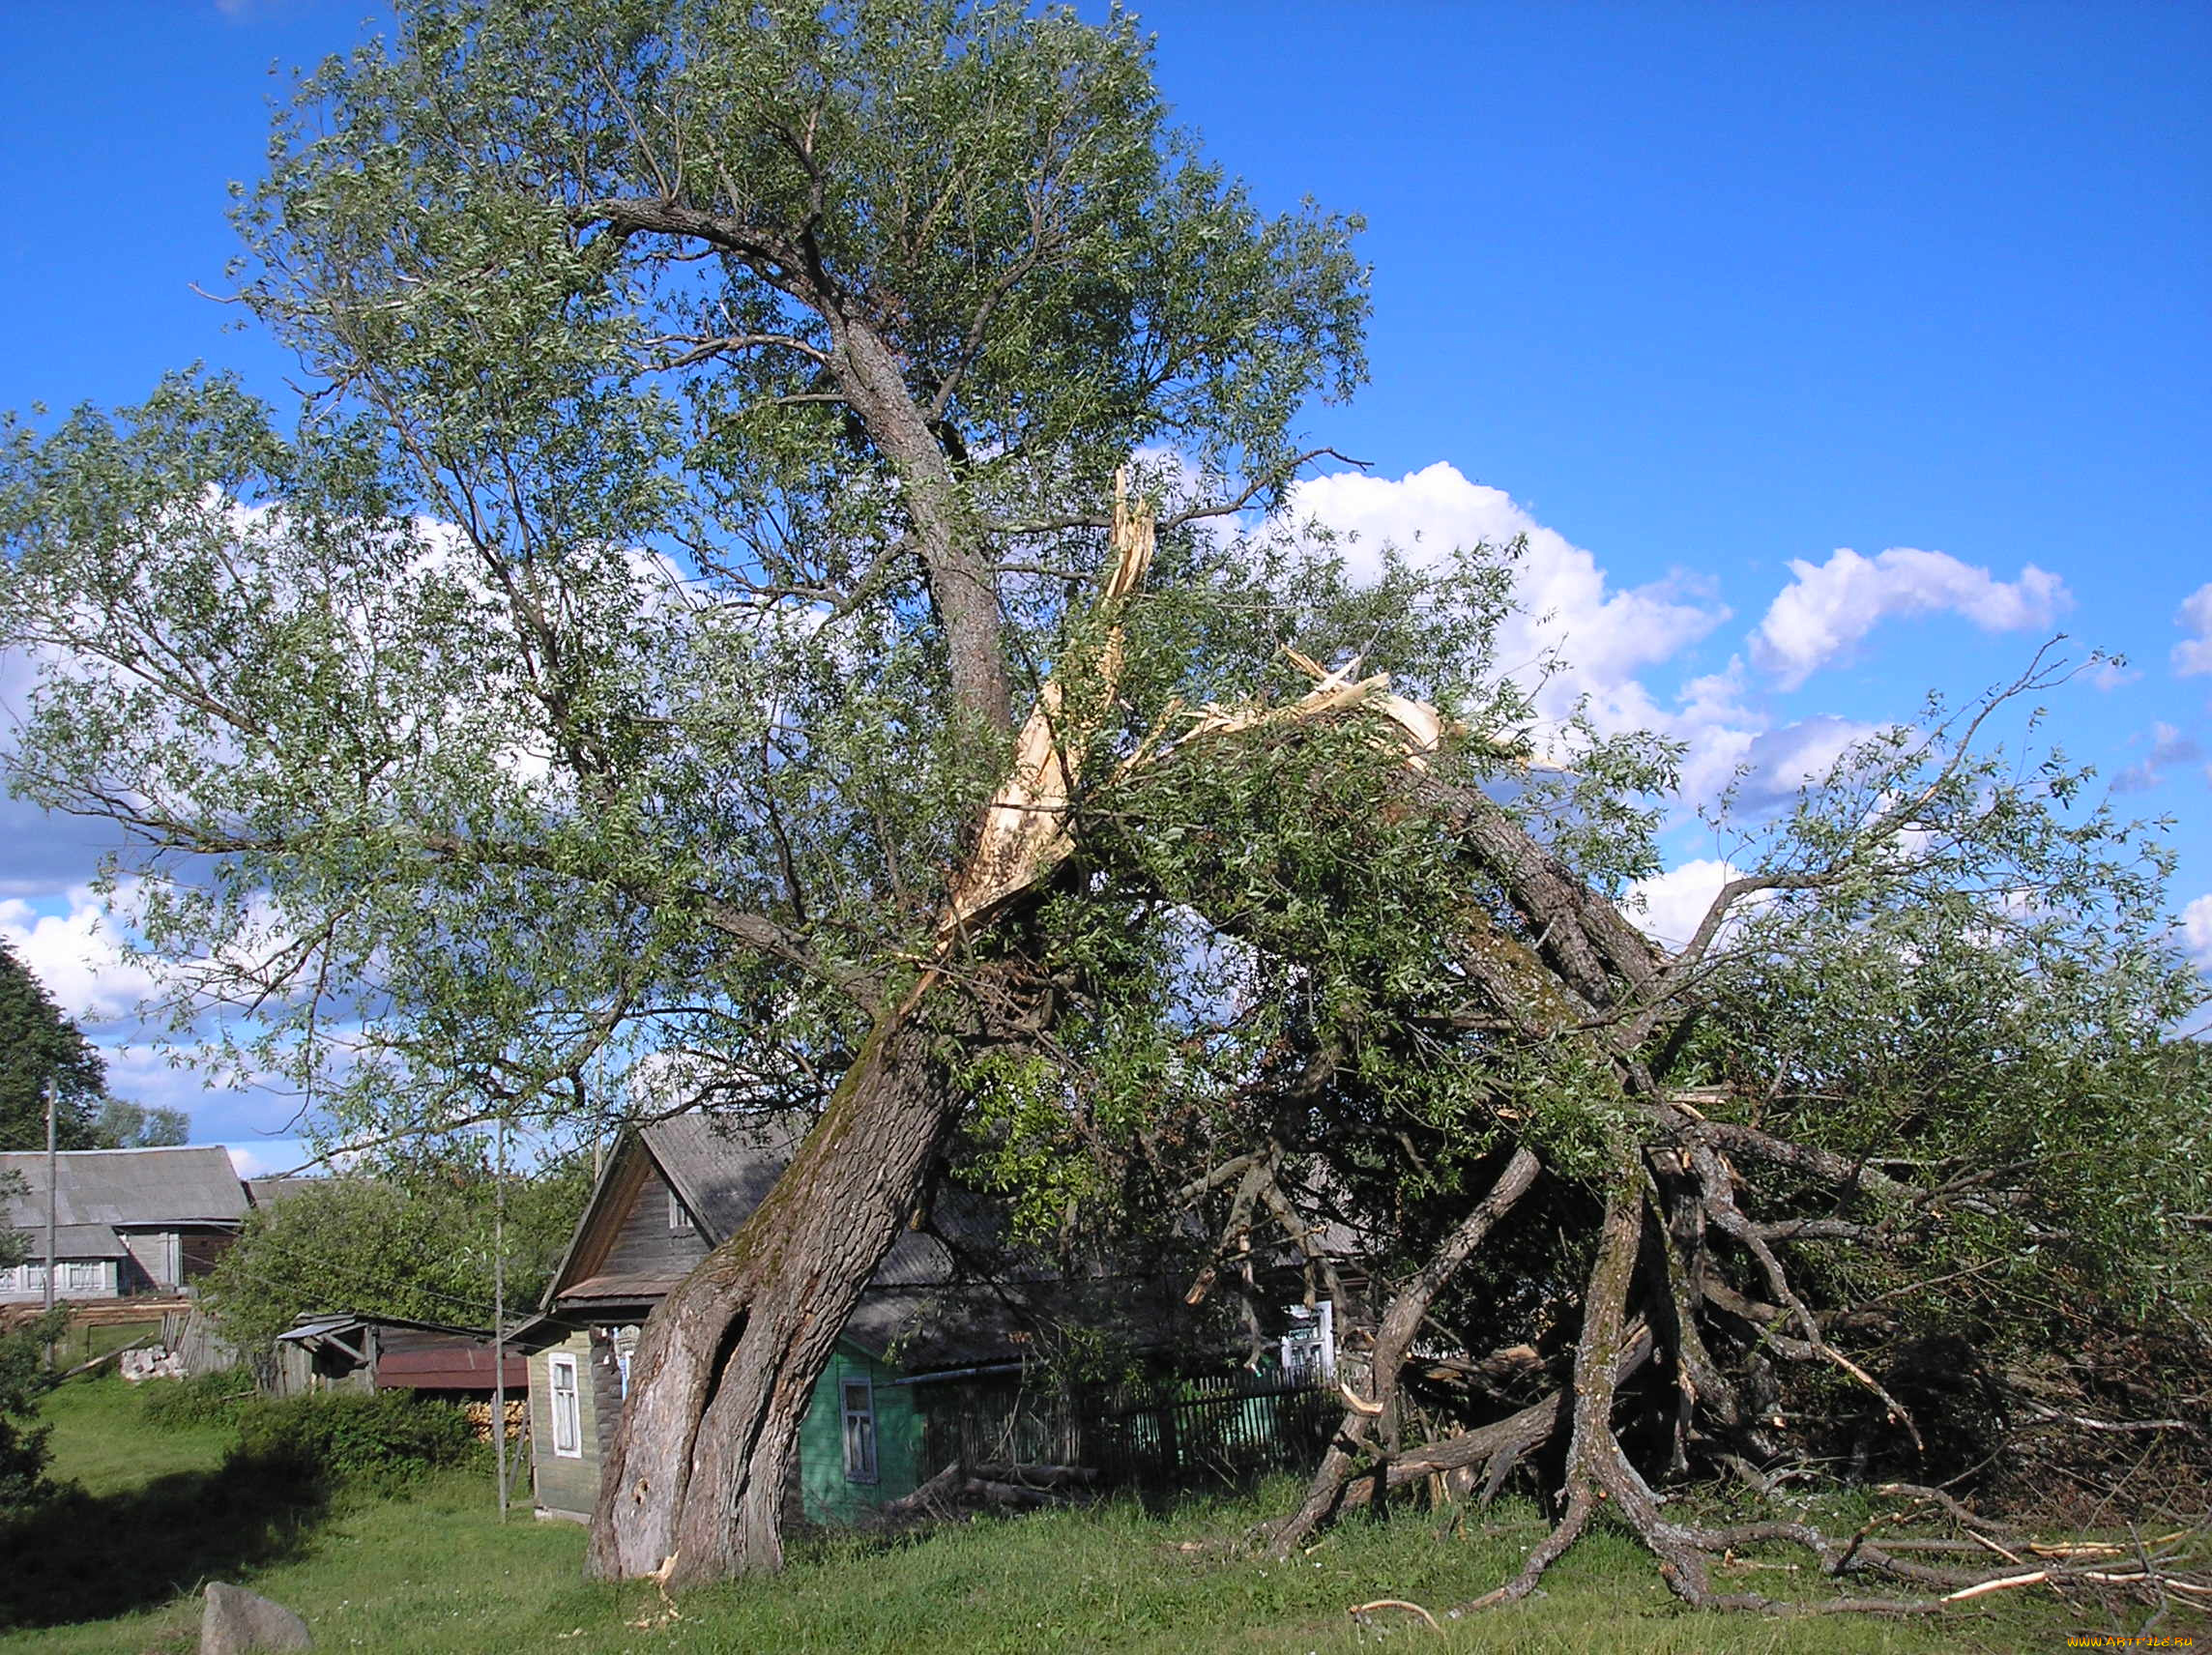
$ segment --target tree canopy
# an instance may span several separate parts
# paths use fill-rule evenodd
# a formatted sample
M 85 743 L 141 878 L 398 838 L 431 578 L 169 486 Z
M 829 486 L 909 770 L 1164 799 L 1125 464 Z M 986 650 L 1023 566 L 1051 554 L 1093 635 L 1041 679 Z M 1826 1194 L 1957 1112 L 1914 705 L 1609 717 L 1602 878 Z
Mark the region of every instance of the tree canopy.
M 243 1350 L 262 1353 L 302 1316 L 342 1311 L 488 1330 L 495 1320 L 494 1262 L 503 1261 L 507 1311 L 511 1319 L 535 1305 L 581 1213 L 590 1186 L 590 1156 L 566 1156 L 527 1176 L 498 1175 L 472 1141 L 404 1159 L 389 1156 L 337 1176 L 303 1180 L 285 1195 L 249 1214 L 238 1240 L 200 1287 L 220 1319 L 226 1338 Z
M 0 943 L 0 1148 L 27 1150 L 44 1147 L 47 1088 L 55 1088 L 57 1147 L 68 1149 L 106 1147 L 100 1129 L 101 1111 L 111 1103 L 106 1092 L 104 1060 L 95 1047 L 58 1006 L 11 947 Z

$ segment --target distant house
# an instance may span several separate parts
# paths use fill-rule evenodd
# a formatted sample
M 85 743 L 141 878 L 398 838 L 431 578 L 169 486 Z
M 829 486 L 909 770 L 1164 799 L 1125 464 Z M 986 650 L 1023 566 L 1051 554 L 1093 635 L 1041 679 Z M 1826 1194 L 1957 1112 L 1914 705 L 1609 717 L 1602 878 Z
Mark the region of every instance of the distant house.
M 516 1335 L 528 1347 L 537 1502 L 540 1515 L 588 1520 L 597 1497 L 602 1459 L 611 1448 L 640 1326 L 655 1305 L 754 1210 L 791 1158 L 805 1126 L 788 1116 L 731 1125 L 688 1114 L 627 1134 L 610 1158 L 537 1319 Z M 816 1523 L 848 1522 L 913 1491 L 940 1466 L 922 1465 L 930 1394 L 982 1374 L 1018 1372 L 1029 1350 L 1020 1306 L 1052 1288 L 1038 1271 L 980 1279 L 959 1266 L 942 1234 L 987 1249 L 997 1237 L 989 1215 L 940 1202 L 931 1233 L 911 1229 L 903 1234 L 864 1292 L 818 1382 L 801 1429 L 795 1513 Z
M 290 1396 L 322 1389 L 362 1391 L 407 1390 L 453 1401 L 487 1400 L 496 1390 L 493 1340 L 489 1329 L 460 1327 L 346 1312 L 305 1317 L 277 1338 L 269 1387 L 276 1395 Z M 505 1390 L 519 1398 L 529 1382 L 525 1356 L 509 1348 L 503 1358 Z
M 146 1148 L 69 1151 L 55 1156 L 55 1296 L 73 1302 L 149 1294 L 173 1295 L 210 1269 L 234 1240 L 250 1203 L 225 1149 L 216 1146 Z M 46 1155 L 35 1152 L 0 1154 L 0 1170 L 19 1176 L 22 1188 L 5 1198 L 5 1220 L 30 1249 L 26 1261 L 0 1271 L 0 1303 L 32 1303 L 44 1298 L 48 1194 Z

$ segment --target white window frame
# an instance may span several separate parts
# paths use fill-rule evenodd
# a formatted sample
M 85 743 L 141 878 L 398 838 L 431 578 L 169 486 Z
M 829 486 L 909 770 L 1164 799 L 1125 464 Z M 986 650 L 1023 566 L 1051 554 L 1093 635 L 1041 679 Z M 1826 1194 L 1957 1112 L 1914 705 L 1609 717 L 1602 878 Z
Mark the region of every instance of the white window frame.
M 1332 1381 L 1335 1377 L 1335 1336 L 1332 1300 L 1323 1299 L 1311 1308 L 1297 1304 L 1287 1308 L 1289 1327 L 1279 1345 L 1279 1359 L 1286 1378 L 1299 1381 Z
M 840 1378 L 841 1434 L 844 1450 L 846 1481 L 860 1484 L 876 1484 L 879 1480 L 878 1434 L 871 1378 L 863 1376 Z
M 101 1261 L 69 1260 L 61 1262 L 62 1279 L 65 1292 L 100 1294 L 107 1286 L 104 1263 Z
M 548 1356 L 548 1399 L 554 1454 L 561 1458 L 580 1459 L 582 1455 L 579 1368 L 576 1355 L 568 1352 L 553 1352 Z M 566 1391 L 562 1381 L 565 1374 L 567 1382 Z
M 696 1224 L 674 1187 L 671 1183 L 667 1188 L 668 1205 L 668 1231 L 671 1235 L 688 1235 L 696 1233 Z

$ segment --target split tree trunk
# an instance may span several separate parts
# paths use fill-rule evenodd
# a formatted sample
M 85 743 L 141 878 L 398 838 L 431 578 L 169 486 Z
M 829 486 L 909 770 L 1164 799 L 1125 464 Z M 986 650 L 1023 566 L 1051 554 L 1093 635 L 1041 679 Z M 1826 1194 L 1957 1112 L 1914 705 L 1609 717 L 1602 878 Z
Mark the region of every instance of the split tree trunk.
M 959 1102 L 932 1044 L 945 1031 L 933 1012 L 942 974 L 934 965 L 879 1022 L 792 1163 L 737 1234 L 715 1249 L 652 1314 L 631 1367 L 632 1384 L 595 1513 L 588 1567 L 599 1579 L 656 1576 L 665 1586 L 695 1584 L 781 1566 L 781 1514 L 801 1423 L 838 1335 L 877 1267 L 913 1213 Z M 1119 630 L 1110 626 L 1097 655 L 1095 680 L 1071 691 L 1057 676 L 1047 682 L 1018 739 L 1012 772 L 984 811 L 978 837 L 938 929 L 941 956 L 967 932 L 1005 914 L 1073 849 L 1065 824 L 1084 751 L 1110 701 L 1121 656 Z M 1100 597 L 1108 613 L 1143 582 L 1154 544 L 1150 515 L 1117 498 L 1113 563 Z
M 700 1583 L 781 1565 L 781 1507 L 793 1466 L 798 1432 L 836 1339 L 870 1277 L 915 1209 L 929 1166 L 951 1118 L 953 1098 L 928 1050 L 924 980 L 878 1027 L 792 1164 L 739 1234 L 713 1254 L 655 1311 L 633 1362 L 631 1394 L 603 1478 L 588 1559 L 592 1573 L 606 1580 L 657 1575 L 669 1585 Z

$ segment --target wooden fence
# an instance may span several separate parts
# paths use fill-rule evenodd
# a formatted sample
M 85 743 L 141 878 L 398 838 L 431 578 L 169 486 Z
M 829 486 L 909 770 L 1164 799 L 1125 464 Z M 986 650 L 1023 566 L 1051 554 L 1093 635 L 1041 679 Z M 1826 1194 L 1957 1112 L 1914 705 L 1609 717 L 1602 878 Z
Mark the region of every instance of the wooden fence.
M 1308 1470 L 1317 1464 L 1343 1410 L 1336 1394 L 1313 1383 L 1242 1376 L 1044 1392 L 1016 1385 L 947 1387 L 946 1395 L 923 1397 L 923 1466 L 1015 1464 L 1080 1465 L 1097 1471 L 1097 1487 L 1161 1490 L 1240 1482 L 1274 1469 Z

